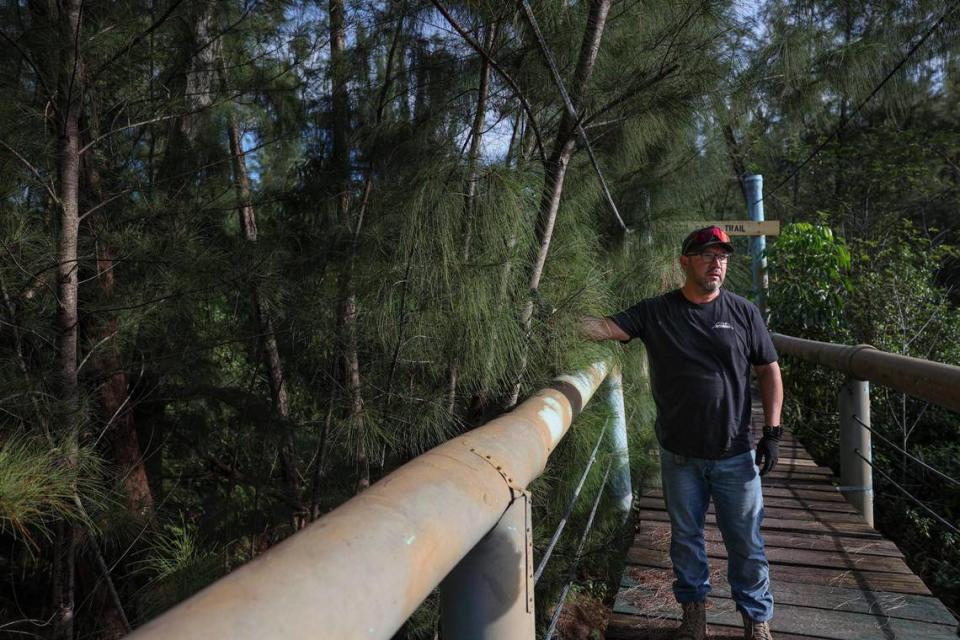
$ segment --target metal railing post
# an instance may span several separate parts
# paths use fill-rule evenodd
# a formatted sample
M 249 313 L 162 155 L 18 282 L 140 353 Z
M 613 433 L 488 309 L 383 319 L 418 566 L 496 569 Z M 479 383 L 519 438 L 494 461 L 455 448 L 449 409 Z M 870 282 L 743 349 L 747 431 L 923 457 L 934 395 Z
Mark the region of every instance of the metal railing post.
M 852 504 L 862 513 L 868 525 L 874 527 L 872 475 L 872 455 L 871 434 L 863 425 L 870 426 L 870 407 L 869 382 L 849 377 L 838 394 L 838 408 L 840 419 L 840 444 L 841 490 Z
M 529 495 L 520 492 L 495 527 L 464 557 L 440 584 L 441 625 L 443 637 L 459 640 L 492 640 L 535 639 L 535 631 L 532 552 L 532 527 Z
M 606 379 L 608 400 L 611 409 L 612 417 L 610 426 L 612 451 L 614 456 L 612 468 L 612 479 L 611 486 L 616 503 L 626 519 L 632 505 L 633 495 L 630 473 L 627 429 L 621 371 L 615 367 Z

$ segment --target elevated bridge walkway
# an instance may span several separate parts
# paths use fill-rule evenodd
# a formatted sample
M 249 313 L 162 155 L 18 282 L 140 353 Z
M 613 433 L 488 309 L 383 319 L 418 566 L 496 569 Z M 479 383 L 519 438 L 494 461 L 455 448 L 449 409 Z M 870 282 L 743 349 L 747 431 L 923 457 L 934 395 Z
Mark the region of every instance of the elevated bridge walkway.
M 445 640 L 544 640 L 563 637 L 558 625 L 600 502 L 626 515 L 635 497 L 631 488 L 622 387 L 619 372 L 607 362 L 599 362 L 580 372 L 560 377 L 505 414 L 410 461 L 340 507 L 133 633 L 138 640 L 302 638 L 340 640 L 390 640 L 415 610 L 436 590 L 440 605 L 440 636 Z M 777 606 L 772 626 L 778 640 L 805 639 L 860 640 L 957 640 L 957 620 L 906 565 L 899 549 L 874 530 L 869 382 L 877 382 L 960 413 L 960 367 L 884 353 L 865 345 L 850 347 L 774 335 L 778 351 L 828 367 L 848 376 L 839 396 L 841 478 L 815 463 L 797 440 L 787 435 L 778 467 L 764 478 L 765 517 L 763 525 Z M 671 638 L 680 612 L 672 596 L 668 520 L 658 488 L 645 486 L 638 494 L 639 522 L 607 633 L 612 640 Z M 548 546 L 539 552 L 534 550 L 530 483 L 544 471 L 562 438 L 594 395 L 603 396 L 609 407 L 607 467 L 585 526 L 579 531 L 564 530 L 575 501 L 596 458 L 601 436 Z M 725 578 L 726 555 L 711 513 L 706 532 L 713 586 L 708 617 L 714 638 L 743 637 Z M 579 541 L 568 570 L 569 579 L 557 602 L 539 604 L 552 615 L 537 616 L 536 583 L 560 535 Z M 943 526 L 959 534 L 957 525 L 920 503 Z M 762 411 L 754 406 L 753 429 L 760 429 Z
M 778 640 L 890 640 L 895 638 L 925 640 L 957 640 L 957 621 L 906 564 L 898 547 L 865 522 L 864 516 L 838 490 L 839 481 L 829 469 L 818 465 L 792 435 L 787 435 L 780 449 L 781 456 L 777 467 L 763 478 L 764 518 L 762 530 L 768 558 L 776 612 L 770 626 Z M 636 535 L 626 557 L 626 566 L 606 635 L 611 640 L 668 640 L 679 623 L 680 611 L 672 595 L 673 576 L 669 556 L 670 528 L 660 489 L 650 486 L 641 491 Z M 726 578 L 727 556 L 711 507 L 707 517 L 706 540 L 713 587 L 707 609 L 711 638 L 742 638 L 742 620 L 734 605 Z M 758 402 L 753 409 L 753 429 L 760 431 L 764 416 Z

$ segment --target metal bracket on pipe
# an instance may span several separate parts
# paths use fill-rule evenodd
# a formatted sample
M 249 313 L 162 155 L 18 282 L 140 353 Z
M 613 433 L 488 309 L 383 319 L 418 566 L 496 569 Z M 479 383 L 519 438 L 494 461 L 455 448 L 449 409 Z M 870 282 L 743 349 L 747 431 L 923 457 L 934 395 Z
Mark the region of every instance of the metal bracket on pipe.
M 511 495 L 511 498 L 516 499 L 519 494 L 527 494 L 525 487 L 518 486 L 515 482 L 514 478 L 507 474 L 504 465 L 498 463 L 491 455 L 482 453 L 475 447 L 471 446 L 469 451 L 494 468 L 497 472 L 504 480 Z
M 533 615 L 534 609 L 534 599 L 535 595 L 533 549 L 533 537 L 532 504 L 531 495 L 529 491 L 510 488 L 515 501 L 523 499 L 525 511 L 524 525 L 525 547 L 525 574 L 526 596 L 526 612 Z
M 518 500 L 524 500 L 524 511 L 525 565 L 524 574 L 526 589 L 526 612 L 532 614 L 534 610 L 534 567 L 532 533 L 532 503 L 530 492 L 516 484 L 513 478 L 506 473 L 504 465 L 498 464 L 492 455 L 482 453 L 475 447 L 470 447 L 469 451 L 494 468 L 506 483 L 511 497 L 512 503 Z

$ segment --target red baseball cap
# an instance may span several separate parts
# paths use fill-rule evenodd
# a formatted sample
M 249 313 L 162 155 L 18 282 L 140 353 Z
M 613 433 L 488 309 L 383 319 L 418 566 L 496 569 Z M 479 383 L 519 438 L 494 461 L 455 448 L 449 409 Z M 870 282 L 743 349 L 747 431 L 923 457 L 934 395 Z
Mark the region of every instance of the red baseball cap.
M 710 246 L 721 246 L 729 252 L 733 253 L 734 249 L 729 237 L 719 226 L 708 226 L 691 232 L 684 240 L 682 244 L 681 255 L 688 255 L 697 253 Z

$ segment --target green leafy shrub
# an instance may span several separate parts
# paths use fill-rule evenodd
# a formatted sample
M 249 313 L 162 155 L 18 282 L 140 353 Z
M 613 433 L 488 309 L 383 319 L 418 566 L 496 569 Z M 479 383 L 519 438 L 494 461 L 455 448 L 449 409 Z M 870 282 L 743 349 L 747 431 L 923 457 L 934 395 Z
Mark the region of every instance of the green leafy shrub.
M 771 315 L 771 324 L 784 333 L 815 339 L 843 340 L 847 335 L 844 317 L 844 301 L 853 288 L 850 277 L 851 255 L 843 239 L 835 236 L 829 227 L 819 224 L 795 223 L 786 226 L 777 240 L 768 250 L 770 285 L 768 303 Z

